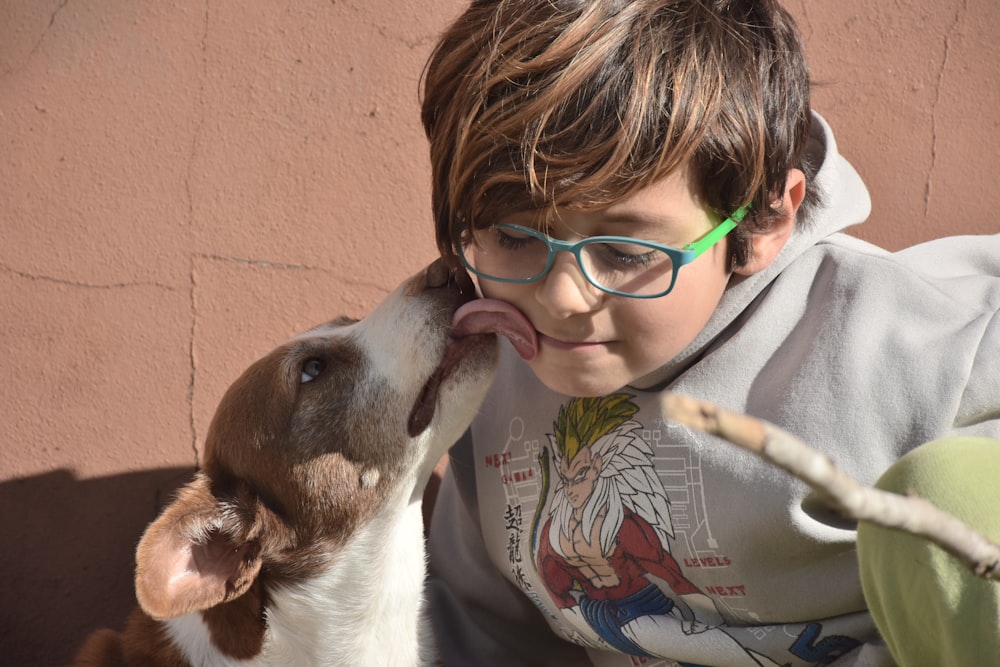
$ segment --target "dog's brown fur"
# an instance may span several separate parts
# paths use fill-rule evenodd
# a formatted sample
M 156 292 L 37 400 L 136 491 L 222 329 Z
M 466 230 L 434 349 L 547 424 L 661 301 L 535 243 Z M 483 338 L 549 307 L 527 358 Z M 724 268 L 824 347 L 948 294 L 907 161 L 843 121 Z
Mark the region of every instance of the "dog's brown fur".
M 496 354 L 495 336 L 475 336 L 456 341 L 449 338 L 452 313 L 473 294 L 466 274 L 451 275 L 437 263 L 402 286 L 360 324 L 336 321 L 291 340 L 252 365 L 227 391 L 209 429 L 202 468 L 148 528 L 137 547 L 136 593 L 139 604 L 121 635 L 105 629 L 94 634 L 79 652 L 75 665 L 188 667 L 192 650 L 178 646 L 207 634 L 211 641 L 197 650 L 232 659 L 272 659 L 297 653 L 296 646 L 275 646 L 275 593 L 312 585 L 359 558 L 350 545 L 373 522 L 380 526 L 372 539 L 393 539 L 420 518 L 419 498 L 435 463 L 468 424 L 489 383 Z M 391 571 L 406 595 L 412 582 L 415 620 L 423 578 L 422 541 L 416 540 L 420 558 Z M 354 591 L 346 604 L 364 619 L 364 601 L 379 591 Z M 339 602 L 331 600 L 314 614 L 298 611 L 305 625 L 323 614 L 335 617 Z M 366 553 L 374 566 L 394 567 L 399 554 Z M 326 635 L 310 638 L 328 658 L 338 643 Z M 392 637 L 384 634 L 375 650 L 395 649 Z M 201 625 L 169 625 L 180 617 L 200 618 Z M 402 642 L 419 643 L 412 627 Z M 329 633 L 351 633 L 351 628 L 329 627 Z M 363 582 L 348 581 L 344 586 L 364 586 Z

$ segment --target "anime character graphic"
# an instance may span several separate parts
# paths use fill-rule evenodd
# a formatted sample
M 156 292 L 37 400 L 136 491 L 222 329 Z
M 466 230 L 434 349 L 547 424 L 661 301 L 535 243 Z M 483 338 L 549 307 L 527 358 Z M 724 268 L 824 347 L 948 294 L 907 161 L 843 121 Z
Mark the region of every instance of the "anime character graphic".
M 721 664 L 746 665 L 775 664 L 747 650 L 719 627 L 726 623 L 714 602 L 687 579 L 669 549 L 674 534 L 667 495 L 653 465 L 651 448 L 640 436 L 642 425 L 632 417 L 639 411 L 630 394 L 620 393 L 598 398 L 573 398 L 561 407 L 549 438 L 552 461 L 547 447 L 541 455 L 542 489 L 532 531 L 533 561 L 551 599 L 574 626 L 590 628 L 601 644 L 637 656 L 683 659 L 683 655 L 712 656 Z M 556 474 L 545 522 L 541 523 L 552 479 L 551 467 Z

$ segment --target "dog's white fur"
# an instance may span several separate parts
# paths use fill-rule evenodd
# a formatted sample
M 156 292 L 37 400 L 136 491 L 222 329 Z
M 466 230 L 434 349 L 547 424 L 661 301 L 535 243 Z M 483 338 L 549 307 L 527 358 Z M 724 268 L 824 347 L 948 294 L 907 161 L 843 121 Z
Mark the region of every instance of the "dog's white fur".
M 263 667 L 271 665 L 416 665 L 433 664 L 431 635 L 422 617 L 415 618 L 413 612 L 422 605 L 424 551 L 413 547 L 423 539 L 419 503 L 409 503 L 401 515 L 386 521 L 377 520 L 362 529 L 345 549 L 338 567 L 314 579 L 275 591 L 269 609 L 268 627 L 263 654 L 251 660 L 226 659 L 213 647 L 208 629 L 198 612 L 165 621 L 168 634 L 195 665 L 226 667 Z M 364 610 L 364 626 L 359 630 L 358 610 Z M 352 594 L 355 599 L 347 599 L 346 593 Z
M 494 336 L 473 336 L 456 342 L 449 337 L 451 315 L 473 292 L 465 273 L 450 275 L 439 261 L 401 286 L 361 322 L 327 324 L 295 338 L 253 365 L 226 393 L 209 433 L 203 469 L 147 530 L 137 550 L 136 590 L 140 605 L 122 635 L 107 630 L 95 635 L 78 656 L 77 665 L 120 665 L 143 664 L 260 667 L 271 665 L 428 665 L 435 660 L 430 633 L 422 614 L 425 564 L 421 497 L 436 461 L 469 425 L 491 381 L 497 351 Z M 307 361 L 319 359 L 326 366 L 315 378 Z M 439 387 L 427 381 L 445 369 Z

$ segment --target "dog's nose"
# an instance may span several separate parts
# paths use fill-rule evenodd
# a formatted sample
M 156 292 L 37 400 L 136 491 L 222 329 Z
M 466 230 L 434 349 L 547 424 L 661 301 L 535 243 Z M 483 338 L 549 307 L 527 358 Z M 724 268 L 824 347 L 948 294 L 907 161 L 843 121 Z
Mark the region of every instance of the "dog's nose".
M 443 259 L 439 258 L 428 266 L 426 273 L 426 285 L 430 288 L 439 288 L 447 285 L 451 275 L 451 271 Z

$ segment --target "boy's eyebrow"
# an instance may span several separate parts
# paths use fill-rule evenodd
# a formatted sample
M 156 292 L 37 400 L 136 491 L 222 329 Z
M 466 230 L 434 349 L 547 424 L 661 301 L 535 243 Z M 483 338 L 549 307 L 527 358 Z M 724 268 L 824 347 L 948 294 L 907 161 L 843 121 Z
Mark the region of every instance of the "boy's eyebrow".
M 548 220 L 550 231 L 561 230 L 573 230 L 575 223 L 573 216 L 577 213 L 596 217 L 601 225 L 621 225 L 628 228 L 619 230 L 611 229 L 602 229 L 597 233 L 592 233 L 587 235 L 629 236 L 637 238 L 654 235 L 658 236 L 658 242 L 670 242 L 671 232 L 683 233 L 682 227 L 689 218 L 668 212 L 650 212 L 632 209 L 615 210 L 580 210 L 568 209 L 564 215 L 556 215 Z M 538 228 L 543 217 L 538 210 L 514 212 L 501 218 L 500 222 L 510 223 L 532 228 Z
M 609 211 L 605 211 L 604 215 L 605 219 L 611 222 L 632 223 L 642 225 L 651 226 L 672 225 L 684 222 L 686 218 L 670 213 L 652 213 L 641 211 L 634 211 L 627 210 L 618 212 Z
M 619 236 L 626 236 L 666 243 L 676 242 L 682 239 L 672 237 L 684 235 L 684 225 L 688 218 L 673 213 L 636 211 L 605 211 L 601 218 L 601 222 L 613 226 L 622 226 L 624 229 L 602 229 L 600 233 L 604 235 Z

